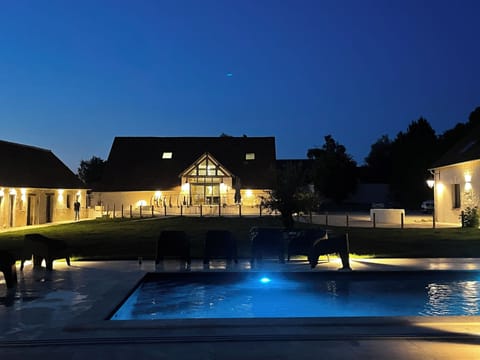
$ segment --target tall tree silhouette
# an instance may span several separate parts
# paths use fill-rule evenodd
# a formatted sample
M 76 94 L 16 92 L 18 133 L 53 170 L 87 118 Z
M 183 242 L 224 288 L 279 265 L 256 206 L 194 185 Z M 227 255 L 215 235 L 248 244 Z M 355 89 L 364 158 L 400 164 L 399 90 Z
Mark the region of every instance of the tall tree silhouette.
M 314 173 L 313 177 L 314 181 L 315 189 L 322 198 L 331 199 L 337 203 L 341 203 L 349 195 L 355 191 L 357 184 L 357 178 L 356 163 L 346 151 L 345 147 L 334 140 L 330 134 L 324 137 L 325 143 L 322 148 L 313 148 L 308 150 L 307 155 L 308 159 L 314 159 Z
M 393 145 L 392 142 L 387 135 L 382 135 L 375 143 L 371 145 L 371 151 L 365 159 L 366 167 L 369 181 L 377 183 L 389 183 L 391 178 L 392 166 L 392 149 Z
M 427 171 L 437 156 L 437 138 L 433 129 L 429 123 L 425 118 L 421 117 L 417 121 L 413 121 L 408 127 L 406 133 L 400 132 L 393 143 L 392 150 L 392 166 L 391 189 L 395 198 L 403 207 L 410 208 L 418 208 L 422 200 L 427 198 L 431 198 L 431 190 L 426 187 L 425 182 L 428 175 Z
M 88 186 L 92 186 L 101 179 L 106 162 L 100 158 L 95 156 L 91 156 L 93 157 L 89 160 L 82 160 L 78 169 L 78 177 Z

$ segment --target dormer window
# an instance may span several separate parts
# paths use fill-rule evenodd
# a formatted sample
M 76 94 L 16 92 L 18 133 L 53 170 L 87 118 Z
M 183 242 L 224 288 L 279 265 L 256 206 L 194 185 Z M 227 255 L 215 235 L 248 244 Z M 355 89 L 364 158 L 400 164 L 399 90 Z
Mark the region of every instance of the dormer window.
M 162 157 L 162 159 L 172 159 L 173 155 L 173 153 L 171 152 L 163 152 Z
M 255 160 L 255 153 L 246 153 L 245 156 L 245 160 Z

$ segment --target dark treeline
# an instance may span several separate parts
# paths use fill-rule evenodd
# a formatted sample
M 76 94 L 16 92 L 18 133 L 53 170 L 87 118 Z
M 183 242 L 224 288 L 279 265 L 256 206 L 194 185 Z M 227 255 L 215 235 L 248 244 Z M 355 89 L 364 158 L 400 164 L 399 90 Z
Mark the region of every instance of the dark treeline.
M 477 107 L 470 115 L 466 123 L 459 123 L 453 128 L 444 132 L 443 134 L 437 135 L 426 118 L 422 117 L 410 123 L 406 131 L 399 132 L 393 141 L 386 135 L 381 136 L 371 147 L 370 153 L 365 159 L 365 165 L 360 169 L 361 181 L 368 182 L 389 183 L 394 202 L 403 207 L 412 209 L 418 207 L 421 201 L 432 197 L 431 190 L 425 186 L 425 181 L 429 176 L 428 168 L 432 168 L 432 164 L 448 151 L 456 143 L 464 137 L 475 127 L 480 126 L 480 107 Z
M 324 136 L 325 144 L 320 148 L 308 149 L 307 157 L 311 163 L 304 166 L 306 182 L 314 185 L 316 197 L 319 201 L 317 208 L 340 208 L 346 206 L 345 202 L 350 195 L 354 193 L 359 183 L 380 183 L 389 185 L 390 193 L 389 205 L 409 209 L 418 209 L 422 200 L 431 199 L 433 195 L 431 190 L 426 185 L 426 179 L 430 177 L 429 170 L 436 161 L 475 127 L 480 125 L 480 106 L 470 113 L 467 123 L 459 123 L 453 128 L 438 136 L 426 118 L 421 117 L 410 123 L 405 131 L 399 132 L 394 139 L 390 139 L 387 135 L 383 135 L 373 144 L 363 166 L 358 167 L 344 146 L 335 141 L 331 135 Z M 279 177 L 283 176 L 281 167 Z

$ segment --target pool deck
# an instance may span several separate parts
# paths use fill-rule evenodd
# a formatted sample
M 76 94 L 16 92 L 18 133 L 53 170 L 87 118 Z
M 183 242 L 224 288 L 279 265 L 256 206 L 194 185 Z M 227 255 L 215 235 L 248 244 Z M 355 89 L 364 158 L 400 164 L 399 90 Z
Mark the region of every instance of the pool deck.
M 52 272 L 41 269 L 33 270 L 31 265 L 27 265 L 23 272 L 18 271 L 19 276 L 17 289 L 8 291 L 0 275 L 0 354 L 2 359 L 24 359 L 32 355 L 43 356 L 47 359 L 179 359 L 369 359 L 480 359 L 480 317 L 339 318 L 297 319 L 257 319 L 154 321 L 111 321 L 105 320 L 120 302 L 147 272 L 162 271 L 181 271 L 178 262 L 168 261 L 163 268 L 156 267 L 152 260 L 144 261 L 74 262 L 69 268 L 64 261 L 56 261 Z M 480 259 L 351 259 L 352 271 L 398 271 L 459 270 L 480 271 Z M 341 262 L 333 257 L 330 262 L 322 261 L 315 270 L 310 270 L 306 262 L 300 260 L 285 264 L 265 261 L 259 269 L 273 271 L 337 271 Z M 247 260 L 227 269 L 224 262 L 214 262 L 210 269 L 204 269 L 201 261 L 193 261 L 191 271 L 252 271 Z

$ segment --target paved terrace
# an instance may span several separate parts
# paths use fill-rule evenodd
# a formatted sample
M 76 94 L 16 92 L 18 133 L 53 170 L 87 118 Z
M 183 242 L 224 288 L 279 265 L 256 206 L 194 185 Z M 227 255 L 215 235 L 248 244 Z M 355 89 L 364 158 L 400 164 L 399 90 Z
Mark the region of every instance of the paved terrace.
M 156 267 L 153 261 L 144 261 L 74 262 L 69 268 L 64 261 L 56 261 L 52 273 L 42 269 L 34 270 L 30 264 L 19 275 L 19 283 L 15 290 L 8 291 L 0 275 L 0 354 L 2 359 L 24 359 L 33 356 L 48 359 L 204 359 L 378 359 L 480 359 L 480 317 L 349 318 L 279 319 L 238 319 L 225 321 L 211 320 L 187 321 L 110 321 L 106 319 L 116 307 L 147 272 L 162 271 L 180 271 L 178 262 L 170 261 L 162 268 Z M 351 259 L 352 271 L 457 270 L 480 271 L 480 259 Z M 262 268 L 271 271 L 337 271 L 340 266 L 339 260 L 332 258 L 331 262 L 322 262 L 313 270 L 303 261 L 281 264 L 265 261 Z M 217 262 L 208 270 L 204 270 L 201 261 L 193 261 L 191 271 L 253 271 L 245 260 L 230 270 L 223 262 Z

